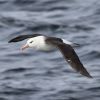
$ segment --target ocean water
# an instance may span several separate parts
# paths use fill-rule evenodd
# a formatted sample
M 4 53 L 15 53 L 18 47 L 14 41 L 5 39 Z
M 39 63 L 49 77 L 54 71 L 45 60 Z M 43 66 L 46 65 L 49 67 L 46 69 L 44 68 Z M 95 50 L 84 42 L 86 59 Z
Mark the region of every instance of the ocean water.
M 100 0 L 0 0 L 0 100 L 100 100 Z M 47 53 L 36 51 L 33 49 L 29 49 L 22 52 L 20 49 L 21 46 L 26 43 L 26 40 L 17 43 L 13 43 L 9 44 L 8 41 L 13 38 L 19 35 L 24 34 L 31 34 L 37 33 L 52 36 L 58 37 L 66 39 L 75 43 L 79 43 L 81 47 L 74 48 L 81 60 L 84 65 L 93 77 L 93 79 L 90 79 L 79 74 L 74 71 L 68 64 L 64 59 L 59 51 Z

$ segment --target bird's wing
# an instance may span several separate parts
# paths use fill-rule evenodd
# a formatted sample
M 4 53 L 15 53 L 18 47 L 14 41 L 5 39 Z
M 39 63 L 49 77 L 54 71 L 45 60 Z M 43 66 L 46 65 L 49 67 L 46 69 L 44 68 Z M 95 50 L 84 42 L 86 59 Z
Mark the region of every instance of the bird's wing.
M 37 37 L 35 36 L 40 36 L 42 34 L 31 34 L 27 35 L 20 35 L 14 38 L 7 42 L 9 43 L 14 42 L 18 42 L 24 40 L 28 38 Z
M 57 47 L 61 52 L 66 60 L 72 67 L 73 68 L 78 72 L 81 72 L 79 73 L 90 78 L 92 78 L 92 77 L 84 67 L 80 60 L 78 56 L 75 52 L 73 48 L 69 45 L 62 42 L 57 39 L 47 39 L 48 43 L 50 43 L 57 46 Z

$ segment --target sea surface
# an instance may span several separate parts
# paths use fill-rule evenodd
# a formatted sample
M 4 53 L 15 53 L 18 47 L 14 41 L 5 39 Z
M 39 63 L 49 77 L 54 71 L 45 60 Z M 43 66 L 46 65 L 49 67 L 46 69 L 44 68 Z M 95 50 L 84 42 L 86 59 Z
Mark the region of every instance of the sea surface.
M 0 100 L 100 100 L 100 0 L 0 0 Z M 64 59 L 59 50 L 54 52 L 50 52 L 48 53 L 37 51 L 31 48 L 21 52 L 20 47 L 28 41 L 26 40 L 16 43 L 8 43 L 9 40 L 19 35 L 26 34 L 32 34 L 36 33 L 63 38 L 72 42 L 80 44 L 80 47 L 74 48 L 81 60 L 85 67 L 90 73 L 93 77 L 93 79 L 90 79 L 81 75 L 73 70 Z

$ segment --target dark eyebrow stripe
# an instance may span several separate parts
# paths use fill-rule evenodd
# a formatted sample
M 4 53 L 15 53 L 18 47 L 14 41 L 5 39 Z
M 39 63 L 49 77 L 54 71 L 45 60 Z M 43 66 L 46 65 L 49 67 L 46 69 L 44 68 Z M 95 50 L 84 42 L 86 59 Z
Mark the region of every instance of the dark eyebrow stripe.
M 31 44 L 33 41 L 30 41 Z

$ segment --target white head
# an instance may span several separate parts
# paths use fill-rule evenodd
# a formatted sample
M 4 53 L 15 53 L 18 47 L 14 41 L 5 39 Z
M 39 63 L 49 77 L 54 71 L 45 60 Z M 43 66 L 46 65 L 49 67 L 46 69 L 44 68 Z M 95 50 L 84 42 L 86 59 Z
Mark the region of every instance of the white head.
M 44 37 L 42 36 L 39 36 L 35 37 L 28 39 L 26 44 L 22 46 L 21 50 L 22 49 L 23 50 L 30 47 L 30 48 L 33 47 L 35 48 L 40 44 L 44 42 Z

